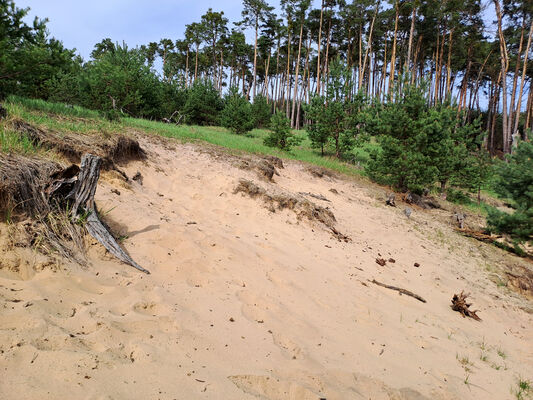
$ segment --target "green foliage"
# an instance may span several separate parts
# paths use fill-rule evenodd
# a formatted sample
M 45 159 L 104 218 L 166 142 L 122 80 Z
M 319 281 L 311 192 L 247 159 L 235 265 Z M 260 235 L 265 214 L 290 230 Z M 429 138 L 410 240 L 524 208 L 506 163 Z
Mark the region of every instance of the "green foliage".
M 290 151 L 293 146 L 296 146 L 302 142 L 302 138 L 296 136 L 291 133 L 290 125 L 290 121 L 283 112 L 278 112 L 271 117 L 270 131 L 268 135 L 264 140 L 264 144 L 270 147 L 276 147 L 282 150 Z
M 425 88 L 405 85 L 401 93 L 396 93 L 395 102 L 390 97 L 388 102 L 374 109 L 374 123 L 366 128 L 378 136 L 381 149 L 373 153 L 366 169 L 370 177 L 378 182 L 394 186 L 399 189 L 418 192 L 439 182 L 443 191 L 449 181 L 457 178 L 469 164 L 473 140 L 479 135 L 479 126 L 474 124 L 459 125 L 457 108 L 447 104 L 431 107 L 426 103 Z
M 185 116 L 185 122 L 190 124 L 203 125 L 215 125 L 218 121 L 219 113 L 225 107 L 219 93 L 215 88 L 211 81 L 202 81 L 198 80 L 187 92 L 185 103 L 183 107 L 183 112 Z
M 512 155 L 507 157 L 507 162 L 502 162 L 497 168 L 497 184 L 495 188 L 500 195 L 510 198 L 514 203 L 516 208 L 511 215 L 495 209 L 490 211 L 487 222 L 489 230 L 500 233 L 506 233 L 520 242 L 528 241 L 533 244 L 533 144 L 529 142 L 520 142 Z
M 272 116 L 271 107 L 268 103 L 266 97 L 261 95 L 257 95 L 254 99 L 252 106 L 252 111 L 254 119 L 254 124 L 255 128 L 265 128 L 269 126 L 270 122 Z
M 10 94 L 17 94 L 30 97 L 48 97 L 46 82 L 57 74 L 72 72 L 81 61 L 74 56 L 74 51 L 65 49 L 60 41 L 47 37 L 46 20 L 35 19 L 32 25 L 27 25 L 24 20 L 30 10 L 18 8 L 12 0 L 0 0 L 0 99 Z
M 467 205 L 472 203 L 472 201 L 470 197 L 465 193 L 461 190 L 456 189 L 452 188 L 449 188 L 446 193 L 447 194 L 446 199 L 447 201 L 458 204 Z
M 352 87 L 351 72 L 343 62 L 338 59 L 331 63 L 330 79 L 325 97 L 315 96 L 308 106 L 304 106 L 305 117 L 311 121 L 307 129 L 308 135 L 313 147 L 320 149 L 323 156 L 325 146 L 330 142 L 335 150 L 335 156 L 339 158 L 353 149 L 355 139 L 359 133 L 363 132 L 367 116 L 366 112 L 367 100 L 362 91 L 354 96 L 350 93 Z
M 157 116 L 161 106 L 161 83 L 156 76 L 144 62 L 144 55 L 137 49 L 129 49 L 125 44 L 121 45 L 116 44 L 109 50 L 102 50 L 98 52 L 98 57 L 86 64 L 80 77 L 81 104 L 89 108 L 95 108 L 103 111 L 118 110 L 127 114 L 139 117 Z
M 252 112 L 252 107 L 246 98 L 239 93 L 237 87 L 232 87 L 225 99 L 225 106 L 220 115 L 220 119 L 221 125 L 237 134 L 244 134 L 252 130 L 254 126 L 254 118 Z

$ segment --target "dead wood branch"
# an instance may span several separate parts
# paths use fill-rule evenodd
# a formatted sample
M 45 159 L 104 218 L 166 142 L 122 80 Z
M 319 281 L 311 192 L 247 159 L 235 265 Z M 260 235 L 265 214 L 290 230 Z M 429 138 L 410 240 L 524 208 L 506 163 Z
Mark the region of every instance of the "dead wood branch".
M 404 294 L 414 298 L 426 304 L 426 300 L 420 296 L 408 290 L 394 286 L 389 285 L 385 284 L 379 282 L 374 279 L 375 280 L 369 281 L 379 286 L 389 289 L 397 291 L 401 294 Z
M 455 294 L 452 299 L 452 303 L 451 307 L 453 310 L 461 313 L 463 317 L 469 317 L 474 319 L 477 321 L 481 321 L 480 317 L 476 314 L 479 310 L 472 311 L 468 308 L 473 304 L 465 302 L 467 298 L 470 294 L 469 293 L 465 294 L 463 290 L 459 295 Z

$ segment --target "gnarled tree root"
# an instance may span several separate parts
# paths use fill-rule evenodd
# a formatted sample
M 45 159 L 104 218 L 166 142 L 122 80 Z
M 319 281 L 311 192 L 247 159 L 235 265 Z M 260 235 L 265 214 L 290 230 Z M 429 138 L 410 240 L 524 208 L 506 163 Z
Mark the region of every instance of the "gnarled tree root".
M 57 180 L 52 184 L 48 190 L 49 198 L 56 198 L 59 203 L 70 202 L 72 206 L 70 213 L 72 219 L 79 219 L 86 215 L 86 220 L 84 225 L 88 233 L 106 248 L 110 253 L 123 262 L 145 273 L 149 274 L 150 272 L 142 267 L 133 260 L 117 242 L 100 220 L 98 214 L 94 201 L 94 197 L 102 163 L 101 158 L 91 154 L 84 154 L 81 161 L 81 164 L 77 178 L 71 177 Z M 71 188 L 69 192 L 64 197 L 60 194 L 66 192 L 65 188 Z

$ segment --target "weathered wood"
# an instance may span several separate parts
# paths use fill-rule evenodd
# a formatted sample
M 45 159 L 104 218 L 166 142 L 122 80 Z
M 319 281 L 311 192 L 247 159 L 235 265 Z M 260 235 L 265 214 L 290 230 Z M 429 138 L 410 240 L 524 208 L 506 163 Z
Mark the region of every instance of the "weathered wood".
M 71 215 L 76 216 L 81 205 L 87 212 L 95 209 L 94 202 L 94 197 L 100 174 L 100 170 L 102 162 L 101 158 L 90 154 L 85 154 L 82 158 L 78 178 L 72 191 L 67 197 L 73 199 L 74 201 L 71 211 Z
M 96 210 L 90 211 L 90 213 L 85 224 L 85 226 L 89 234 L 99 242 L 113 255 L 123 262 L 145 273 L 150 274 L 150 272 L 139 265 L 123 250 L 99 219 Z
M 71 218 L 79 218 L 81 212 L 87 216 L 85 227 L 88 233 L 106 248 L 110 253 L 123 262 L 145 273 L 149 274 L 150 272 L 139 265 L 124 251 L 100 220 L 98 214 L 94 201 L 94 198 L 102 164 L 102 158 L 91 154 L 84 154 L 82 158 L 78 176 L 71 191 L 66 197 L 67 200 L 72 200 L 73 204 L 70 212 Z M 55 192 L 63 185 L 72 183 L 73 178 L 68 178 L 54 184 Z
M 397 291 L 401 294 L 404 294 L 414 298 L 426 304 L 426 300 L 420 296 L 408 290 L 394 286 L 389 285 L 385 284 L 379 282 L 374 279 L 375 280 L 369 281 L 379 286 L 389 289 Z
M 463 317 L 469 317 L 474 319 L 477 321 L 481 321 L 480 317 L 476 315 L 479 310 L 470 310 L 469 307 L 473 304 L 465 302 L 467 298 L 471 294 L 467 293 L 465 294 L 463 290 L 459 295 L 455 294 L 452 299 L 452 303 L 451 308 L 455 311 L 460 312 Z

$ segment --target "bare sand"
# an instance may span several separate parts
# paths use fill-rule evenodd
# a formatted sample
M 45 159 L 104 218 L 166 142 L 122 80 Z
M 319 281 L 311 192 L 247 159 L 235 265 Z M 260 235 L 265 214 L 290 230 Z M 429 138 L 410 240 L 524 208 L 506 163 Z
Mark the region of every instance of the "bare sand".
M 141 144 L 149 153 L 148 161 L 131 163 L 124 168 L 129 177 L 140 171 L 144 181 L 126 184 L 111 172 L 103 175 L 97 193 L 97 203 L 107 222 L 124 237 L 123 244 L 137 262 L 153 273 L 147 276 L 111 258 L 97 243 L 89 242 L 90 265 L 85 268 L 45 257 L 32 250 L 6 246 L 8 228 L 1 224 L 0 289 L 0 398 L 5 399 L 365 399 L 513 399 L 519 378 L 533 379 L 533 302 L 505 286 L 501 267 L 525 262 L 500 250 L 458 235 L 444 217 L 450 212 L 415 210 L 408 220 L 401 207 L 385 207 L 385 191 L 362 181 L 338 177 L 313 178 L 300 163 L 287 161 L 272 183 L 259 179 L 253 171 L 239 169 L 234 160 L 192 144 L 169 144 L 143 138 Z M 314 193 L 330 201 L 306 198 L 334 212 L 338 230 L 352 238 L 351 242 L 338 241 L 324 225 L 298 218 L 292 210 L 269 211 L 261 201 L 233 191 L 241 178 L 249 179 L 272 193 Z M 465 318 L 450 309 L 452 295 L 467 290 L 482 321 Z M 410 290 L 427 299 L 427 304 L 369 282 L 373 279 Z M 375 263 L 376 257 L 396 260 L 381 266 Z

